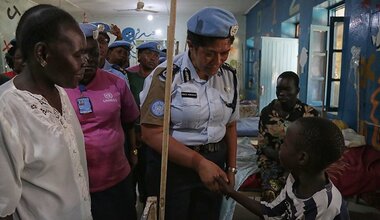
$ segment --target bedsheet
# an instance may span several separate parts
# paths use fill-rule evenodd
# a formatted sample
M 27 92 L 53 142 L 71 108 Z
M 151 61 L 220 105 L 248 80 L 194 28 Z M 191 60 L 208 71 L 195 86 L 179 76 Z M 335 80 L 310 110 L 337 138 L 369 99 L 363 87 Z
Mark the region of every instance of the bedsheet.
M 240 118 L 237 122 L 237 135 L 240 137 L 257 137 L 258 135 L 258 133 L 259 117 L 248 117 L 246 118 Z
M 251 145 L 252 138 L 248 137 L 243 137 L 238 139 L 237 158 L 237 167 L 238 171 L 235 177 L 235 190 L 238 190 L 242 183 L 251 175 L 259 171 L 257 160 L 256 149 Z M 220 220 L 232 220 L 235 208 L 236 202 L 231 198 L 227 199 L 223 198 L 220 215 Z

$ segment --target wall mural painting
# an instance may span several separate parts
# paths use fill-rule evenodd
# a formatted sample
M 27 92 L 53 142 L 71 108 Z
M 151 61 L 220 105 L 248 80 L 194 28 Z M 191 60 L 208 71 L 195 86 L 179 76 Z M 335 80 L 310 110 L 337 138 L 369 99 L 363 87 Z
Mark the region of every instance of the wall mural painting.
M 262 17 L 262 11 L 259 11 L 257 14 L 257 21 L 256 26 L 257 24 L 256 29 L 257 33 L 261 33 L 261 29 Z
M 11 45 L 10 41 L 8 42 L 5 40 L 3 40 L 4 46 L 2 49 L 3 52 L 7 52 L 8 50 L 12 48 L 12 43 Z
M 371 101 L 372 106 L 370 114 L 370 119 L 373 123 L 374 128 L 371 139 L 371 145 L 374 146 L 375 149 L 380 150 L 380 138 L 379 123 L 379 119 L 375 116 L 380 115 L 380 105 L 379 107 L 380 99 L 380 77 L 377 82 L 378 83 L 378 87 L 375 89 L 370 98 L 370 103 Z
M 364 8 L 369 9 L 371 8 L 372 0 L 362 0 L 361 2 L 361 6 Z M 376 3 L 377 0 L 375 0 L 376 5 L 375 3 L 375 6 L 377 10 L 380 10 L 380 3 Z
M 370 9 L 371 4 L 371 0 L 362 0 L 361 4 L 362 6 L 363 7 L 368 9 L 369 7 Z
M 289 8 L 289 16 L 291 16 L 299 12 L 300 11 L 300 7 L 299 0 L 292 0 L 292 2 Z
M 11 47 L 10 42 L 15 36 L 14 32 L 20 17 L 23 12 L 25 7 L 28 7 L 28 4 L 21 4 L 24 3 L 20 0 L 14 0 L 12 1 L 7 1 L 0 3 L 0 44 L 0 72 L 4 72 L 9 70 L 4 59 L 4 55 Z
M 135 46 L 136 46 L 136 40 L 137 40 L 143 37 L 149 37 L 155 34 L 153 30 L 150 34 L 146 34 L 145 32 L 141 33 L 139 28 L 135 29 L 131 27 L 127 27 L 122 30 L 122 34 L 123 40 L 124 40 L 130 43 Z M 131 53 L 131 57 L 136 58 L 137 58 L 137 55 L 135 50 L 132 50 Z
M 12 8 L 10 7 L 7 8 L 7 14 L 8 18 L 12 20 L 13 19 L 17 16 L 21 16 L 21 14 L 18 8 L 17 8 L 14 4 Z
M 136 30 L 131 27 L 126 27 L 128 28 L 123 29 L 122 34 L 123 40 L 127 41 L 134 45 L 136 45 L 136 40 L 140 39 L 142 37 L 149 37 L 155 34 L 153 30 L 150 34 L 147 34 L 144 32 L 140 34 L 140 30 L 138 27 Z
M 370 29 L 372 40 L 372 42 L 376 49 L 376 51 L 380 51 L 380 8 L 377 9 L 378 11 L 370 14 Z M 378 8 L 378 5 L 377 6 Z
M 379 30 L 377 30 L 377 34 L 372 36 L 372 42 L 375 47 L 376 47 L 376 51 L 380 51 L 380 26 L 376 28 Z
M 304 46 L 301 51 L 301 53 L 299 57 L 299 64 L 301 69 L 300 74 L 303 74 L 305 69 L 305 66 L 307 62 L 308 58 L 308 51 Z
M 371 66 L 374 64 L 375 58 L 375 54 L 371 54 L 369 58 L 368 59 L 362 58 L 361 57 L 360 64 L 360 88 L 363 89 L 367 87 L 367 84 L 368 80 L 375 82 L 375 73 L 371 70 Z
M 275 0 L 273 0 L 272 5 L 272 9 L 273 13 L 272 11 L 273 16 L 272 21 L 272 25 L 278 24 L 277 23 L 277 1 Z

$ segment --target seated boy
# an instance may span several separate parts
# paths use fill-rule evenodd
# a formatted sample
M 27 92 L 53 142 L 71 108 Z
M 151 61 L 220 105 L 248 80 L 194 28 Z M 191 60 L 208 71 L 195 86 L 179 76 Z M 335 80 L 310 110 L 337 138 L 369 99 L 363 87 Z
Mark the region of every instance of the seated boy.
M 266 219 L 318 219 L 322 220 L 335 219 L 349 219 L 346 203 L 337 189 L 329 179 L 325 172 L 325 170 L 330 164 L 339 159 L 344 147 L 344 140 L 341 132 L 338 127 L 326 119 L 314 117 L 309 117 L 305 118 L 301 118 L 292 123 L 287 130 L 284 142 L 280 147 L 279 156 L 281 164 L 290 171 L 285 187 L 274 201 L 270 203 L 252 200 L 240 193 L 235 191 L 221 178 L 217 178 L 221 191 L 234 199 L 255 214 Z

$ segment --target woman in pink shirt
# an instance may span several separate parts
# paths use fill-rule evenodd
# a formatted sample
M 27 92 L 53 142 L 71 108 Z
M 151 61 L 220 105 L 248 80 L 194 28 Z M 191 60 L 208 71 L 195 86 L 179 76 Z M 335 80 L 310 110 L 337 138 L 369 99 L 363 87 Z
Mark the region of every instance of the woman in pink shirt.
M 80 24 L 82 30 L 86 36 L 87 46 L 84 51 L 85 57 L 84 65 L 82 67 L 84 71 L 84 76 L 77 88 L 66 90 L 72 104 L 80 122 L 84 135 L 89 177 L 92 214 L 94 219 L 105 219 L 109 220 L 130 219 L 136 219 L 136 212 L 133 200 L 134 193 L 131 180 L 129 176 L 131 169 L 124 151 L 125 134 L 123 129 L 125 127 L 128 139 L 134 147 L 135 140 L 133 126 L 134 121 L 138 118 L 139 114 L 138 108 L 129 89 L 124 80 L 110 73 L 98 68 L 99 47 L 96 38 L 96 26 L 89 24 Z

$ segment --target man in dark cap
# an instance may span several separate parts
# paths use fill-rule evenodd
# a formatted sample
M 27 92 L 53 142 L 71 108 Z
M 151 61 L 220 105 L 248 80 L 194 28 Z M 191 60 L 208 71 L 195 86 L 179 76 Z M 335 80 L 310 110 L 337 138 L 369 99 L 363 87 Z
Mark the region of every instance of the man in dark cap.
M 225 63 L 231 49 L 238 26 L 236 19 L 232 13 L 223 9 L 214 7 L 208 7 L 200 10 L 190 17 L 187 23 L 187 37 L 188 51 L 178 55 L 174 59 L 173 79 L 171 87 L 171 113 L 169 133 L 169 157 L 167 173 L 166 219 L 203 219 L 214 220 L 219 219 L 219 215 L 222 196 L 218 194 L 219 188 L 216 178 L 220 176 L 232 186 L 235 182 L 236 166 L 236 149 L 237 145 L 236 122 L 239 116 L 237 97 L 239 97 L 236 73 L 235 69 Z M 164 95 L 166 76 L 166 62 L 160 65 L 146 78 L 144 88 L 140 94 L 141 110 L 141 125 L 142 139 L 148 145 L 146 181 L 150 185 L 148 195 L 159 195 L 160 170 L 164 111 Z

